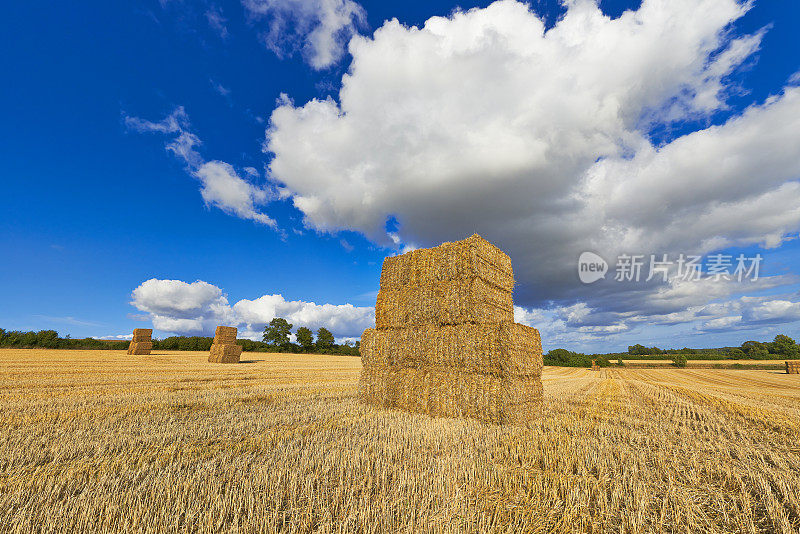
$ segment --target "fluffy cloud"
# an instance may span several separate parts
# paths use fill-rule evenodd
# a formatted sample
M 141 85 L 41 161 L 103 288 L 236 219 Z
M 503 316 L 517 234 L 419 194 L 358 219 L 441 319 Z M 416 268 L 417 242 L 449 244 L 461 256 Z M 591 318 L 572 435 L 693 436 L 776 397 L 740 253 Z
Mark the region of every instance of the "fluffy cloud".
M 799 295 L 795 295 L 782 298 L 764 297 L 744 297 L 724 303 L 707 306 L 692 310 L 696 317 L 711 316 L 717 316 L 697 326 L 699 331 L 704 332 L 754 329 L 767 325 L 775 325 L 800 321 L 800 303 L 797 299 Z
M 788 300 L 772 300 L 759 303 L 746 311 L 745 319 L 754 323 L 767 323 L 771 324 L 792 322 L 800 320 L 800 302 Z
M 194 333 L 211 332 L 218 324 L 227 324 L 234 318 L 227 300 L 220 288 L 202 281 L 188 283 L 177 280 L 167 280 L 151 279 L 144 282 L 132 292 L 132 304 L 138 309 L 149 314 L 155 329 L 167 332 L 182 333 Z
M 220 288 L 203 281 L 189 283 L 177 280 L 150 279 L 144 282 L 132 292 L 132 304 L 138 309 L 149 314 L 155 329 L 176 334 L 212 334 L 215 327 L 221 324 L 240 327 L 240 336 L 259 339 L 265 325 L 276 317 L 283 317 L 296 327 L 305 326 L 315 331 L 321 327 L 327 328 L 338 338 L 359 338 L 364 329 L 374 326 L 374 310 L 369 307 L 356 307 L 350 304 L 337 305 L 300 301 L 287 301 L 280 295 L 265 295 L 253 300 L 242 299 L 231 306 Z
M 296 326 L 305 326 L 314 330 L 324 326 L 339 337 L 347 337 L 360 336 L 364 329 L 374 326 L 374 312 L 372 308 L 366 307 L 356 307 L 350 304 L 338 305 L 299 301 L 287 301 L 280 295 L 266 295 L 254 300 L 241 300 L 234 305 L 233 309 L 236 315 L 250 330 L 259 331 L 274 317 L 283 317 Z
M 351 0 L 243 0 L 244 7 L 253 18 L 265 18 L 270 28 L 261 35 L 266 46 L 280 57 L 299 49 L 312 67 L 318 69 L 329 67 L 341 59 L 344 54 L 344 45 L 365 21 L 366 15 L 362 7 Z
M 204 162 L 193 174 L 202 182 L 201 195 L 207 205 L 212 205 L 241 218 L 254 220 L 267 225 L 275 227 L 276 223 L 271 217 L 256 210 L 255 205 L 266 203 L 270 198 L 267 190 L 258 188 L 238 175 L 231 164 L 219 161 Z
M 687 306 L 698 306 L 756 288 L 737 285 L 621 284 L 606 280 L 587 287 L 576 280 L 576 258 L 587 249 L 612 260 L 622 253 L 705 253 L 734 245 L 778 246 L 800 229 L 800 143 L 800 88 L 790 87 L 717 125 L 698 129 L 659 146 L 650 141 L 651 131 L 702 124 L 726 109 L 731 74 L 758 50 L 763 32 L 736 36 L 731 25 L 746 13 L 749 4 L 732 0 L 644 0 L 638 9 L 611 20 L 590 0 L 568 1 L 566 14 L 550 29 L 523 3 L 503 0 L 484 8 L 429 19 L 422 28 L 406 27 L 392 19 L 370 37 L 355 36 L 349 44 L 353 60 L 338 97 L 296 105 L 286 98 L 272 114 L 264 148 L 271 155 L 270 176 L 284 184 L 308 226 L 324 232 L 353 229 L 384 245 L 426 246 L 479 232 L 512 255 L 519 284 L 514 300 L 528 307 L 560 310 L 554 320 L 587 330 L 625 330 L 641 316 L 676 321 Z M 399 226 L 387 232 L 387 220 L 397 220 Z M 577 303 L 585 308 L 565 311 Z
M 231 164 L 220 161 L 205 161 L 196 148 L 203 143 L 190 129 L 189 118 L 183 107 L 178 107 L 161 121 L 153 122 L 136 117 L 124 116 L 124 123 L 131 131 L 157 133 L 169 136 L 164 148 L 186 163 L 187 171 L 201 183 L 201 195 L 207 206 L 214 206 L 232 215 L 251 220 L 276 228 L 277 224 L 272 218 L 258 210 L 256 206 L 265 204 L 275 196 L 271 188 L 265 186 L 259 187 L 239 175 Z M 250 177 L 255 169 L 249 167 L 244 170 Z

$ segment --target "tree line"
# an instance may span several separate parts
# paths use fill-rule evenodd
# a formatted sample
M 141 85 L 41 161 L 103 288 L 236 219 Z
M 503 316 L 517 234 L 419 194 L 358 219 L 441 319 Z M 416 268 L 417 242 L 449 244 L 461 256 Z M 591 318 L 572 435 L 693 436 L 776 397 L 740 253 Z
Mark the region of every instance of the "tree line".
M 295 335 L 297 342 L 290 342 L 289 337 L 293 326 L 283 319 L 274 320 L 266 327 L 261 342 L 247 339 L 238 339 L 237 344 L 241 345 L 246 352 L 285 352 L 330 354 L 360 356 L 359 348 L 360 342 L 337 344 L 331 332 L 324 328 L 317 329 L 316 340 L 310 329 L 303 327 L 298 328 Z M 28 331 L 10 331 L 0 328 L 0 347 L 11 348 L 79 349 L 90 350 L 127 350 L 130 340 L 104 340 L 92 338 L 72 338 L 68 335 L 61 338 L 56 330 Z M 152 339 L 153 350 L 209 351 L 214 337 L 194 336 L 172 336 L 162 339 Z
M 584 354 L 559 348 L 551 350 L 544 356 L 544 365 L 574 367 L 589 367 L 593 359 L 602 367 L 612 365 L 612 361 L 616 359 L 616 365 L 624 365 L 624 359 L 672 359 L 676 366 L 685 366 L 688 360 L 755 360 L 800 359 L 800 346 L 790 336 L 779 334 L 771 342 L 747 341 L 738 347 L 727 347 L 707 349 L 661 349 L 657 347 L 647 347 L 640 344 L 629 346 L 626 353 Z M 333 354 L 359 356 L 360 342 L 337 344 L 331 332 L 323 327 L 317 330 L 316 335 L 306 327 L 296 328 L 294 342 L 290 341 L 293 325 L 282 318 L 275 318 L 265 327 L 261 341 L 242 339 L 236 341 L 247 352 L 275 352 Z M 10 331 L 0 328 L 0 347 L 16 348 L 82 349 L 125 350 L 130 343 L 126 340 L 104 340 L 92 338 L 73 339 L 68 335 L 62 338 L 56 330 L 28 331 Z M 153 339 L 153 350 L 209 351 L 213 337 L 193 336 L 173 336 L 162 339 Z
M 718 348 L 696 349 L 685 347 L 681 349 L 661 349 L 657 347 L 649 347 L 639 344 L 629 346 L 626 353 L 585 354 L 562 349 L 553 349 L 544 356 L 544 365 L 575 367 L 590 367 L 592 359 L 602 367 L 612 365 L 612 361 L 616 359 L 616 365 L 624 365 L 624 359 L 660 360 L 665 359 L 671 359 L 676 367 L 685 367 L 689 360 L 761 360 L 800 359 L 800 347 L 793 338 L 779 333 L 772 342 L 747 341 L 738 347 L 724 347 Z
M 128 348 L 129 340 L 101 340 L 93 338 L 73 339 L 68 335 L 63 338 L 55 330 L 29 331 L 10 331 L 0 328 L 0 347 L 13 348 L 38 348 L 61 349 L 93 349 L 124 350 Z
M 660 359 L 665 355 L 683 355 L 688 359 L 714 360 L 737 359 L 769 360 L 780 359 L 800 359 L 800 348 L 793 338 L 783 334 L 778 334 L 771 342 L 745 341 L 740 347 L 728 347 L 704 349 L 693 349 L 686 347 L 679 349 L 661 349 L 657 347 L 646 347 L 640 344 L 628 346 L 627 356 L 635 356 L 643 360 L 649 357 L 653 359 Z

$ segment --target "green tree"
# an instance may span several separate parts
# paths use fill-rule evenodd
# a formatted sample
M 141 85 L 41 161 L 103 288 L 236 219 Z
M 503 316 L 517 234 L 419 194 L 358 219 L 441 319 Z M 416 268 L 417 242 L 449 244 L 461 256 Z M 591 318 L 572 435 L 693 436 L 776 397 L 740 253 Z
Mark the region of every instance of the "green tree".
M 771 352 L 782 356 L 791 359 L 797 358 L 800 351 L 794 339 L 791 338 L 785 335 L 777 335 L 772 343 L 770 343 Z
M 628 353 L 632 355 L 646 355 L 650 353 L 650 350 L 646 347 L 640 344 L 636 344 L 628 347 Z
M 317 332 L 317 339 L 316 343 L 317 347 L 324 350 L 331 348 L 334 344 L 334 337 L 330 331 L 323 327 L 320 327 Z
M 35 345 L 44 348 L 58 348 L 59 337 L 57 332 L 53 330 L 43 330 L 36 333 L 36 340 Z
M 739 348 L 731 348 L 727 353 L 727 358 L 730 359 L 742 359 L 746 357 L 747 356 L 743 350 Z
M 747 341 L 742 344 L 741 349 L 747 356 L 747 358 L 754 359 L 769 359 L 769 352 L 766 346 L 762 343 L 755 341 Z
M 674 357 L 673 361 L 673 365 L 680 368 L 685 368 L 687 364 L 687 359 L 685 355 L 683 354 L 678 354 Z
M 263 337 L 262 336 L 263 342 L 276 346 L 284 347 L 289 345 L 289 335 L 293 326 L 284 319 L 275 317 L 271 320 L 269 324 L 265 326 Z
M 312 331 L 306 327 L 299 327 L 296 332 L 296 336 L 298 344 L 307 352 L 311 351 L 314 343 Z

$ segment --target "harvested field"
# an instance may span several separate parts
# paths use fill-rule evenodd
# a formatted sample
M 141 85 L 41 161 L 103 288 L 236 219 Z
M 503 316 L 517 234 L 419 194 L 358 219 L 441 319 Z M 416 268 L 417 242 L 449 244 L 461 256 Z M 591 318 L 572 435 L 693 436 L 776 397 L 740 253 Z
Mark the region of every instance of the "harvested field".
M 3 532 L 116 530 L 166 532 L 360 531 L 447 532 L 797 532 L 800 527 L 800 377 L 779 371 L 692 369 L 543 369 L 544 414 L 529 426 L 500 426 L 376 408 L 357 403 L 359 357 L 243 353 L 241 365 L 221 366 L 207 363 L 208 352 L 154 352 L 149 356 L 128 356 L 122 351 L 3 350 L 0 354 L 0 526 Z
M 785 359 L 775 360 L 765 360 L 743 359 L 739 360 L 731 359 L 725 359 L 721 360 L 687 360 L 687 366 L 700 365 L 740 365 L 753 365 L 776 366 L 785 366 Z M 674 361 L 670 359 L 651 360 L 645 359 L 623 359 L 624 364 L 650 364 L 671 365 Z M 617 358 L 611 357 L 610 361 L 615 365 Z

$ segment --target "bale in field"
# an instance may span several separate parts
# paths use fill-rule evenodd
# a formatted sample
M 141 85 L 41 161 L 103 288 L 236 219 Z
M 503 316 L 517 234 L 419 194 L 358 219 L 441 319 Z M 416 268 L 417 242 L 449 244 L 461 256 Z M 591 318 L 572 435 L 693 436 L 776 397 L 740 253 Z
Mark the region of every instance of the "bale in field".
M 127 353 L 131 355 L 150 355 L 152 348 L 152 329 L 137 328 L 133 330 L 133 336 L 130 344 Z
M 531 356 L 542 352 L 540 336 L 536 329 L 520 324 L 506 322 L 495 324 L 478 324 L 470 323 L 437 327 L 430 326 L 417 328 L 389 329 L 368 329 L 363 333 L 361 344 L 363 365 L 383 367 L 391 366 L 414 367 L 425 365 L 436 367 L 449 367 L 484 374 L 518 376 L 540 376 L 542 371 L 542 359 Z
M 242 347 L 236 343 L 236 339 L 238 331 L 236 327 L 217 326 L 213 343 L 211 346 L 208 361 L 212 363 L 239 363 L 242 351 Z
M 595 359 L 591 360 L 591 370 L 594 371 L 599 371 L 600 369 L 599 365 L 597 363 Z
M 408 285 L 395 288 L 381 289 L 378 295 L 375 311 L 377 328 L 403 328 L 407 326 L 438 325 L 492 322 L 513 322 L 513 306 L 512 293 L 476 277 L 467 277 L 453 280 L 436 281 L 423 285 Z
M 795 361 L 785 361 L 786 367 L 786 374 L 800 374 L 800 359 Z
M 440 416 L 469 417 L 492 423 L 525 423 L 538 416 L 542 397 L 542 349 L 539 333 L 536 329 L 514 323 L 512 294 L 514 283 L 511 260 L 505 253 L 479 236 L 474 235 L 464 240 L 388 258 L 384 261 L 376 307 L 376 328 L 364 331 L 361 342 L 362 370 L 359 386 L 359 398 L 365 403 Z

